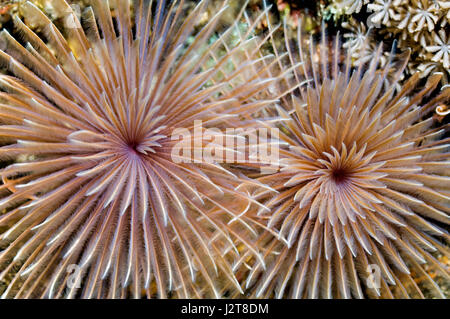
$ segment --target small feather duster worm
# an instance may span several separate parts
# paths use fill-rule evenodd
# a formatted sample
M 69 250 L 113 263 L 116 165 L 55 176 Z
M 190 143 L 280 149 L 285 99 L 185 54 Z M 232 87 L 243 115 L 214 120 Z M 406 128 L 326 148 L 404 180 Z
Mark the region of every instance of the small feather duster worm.
M 224 46 L 233 28 L 226 30 L 212 45 L 209 40 L 226 5 L 194 35 L 194 24 L 205 8 L 206 2 L 202 0 L 187 17 L 183 1 L 157 2 L 138 0 L 130 7 L 128 1 L 110 1 L 116 11 L 113 19 L 108 1 L 94 0 L 80 20 L 64 0 L 53 0 L 52 14 L 65 24 L 63 29 L 58 29 L 45 14 L 29 1 L 20 6 L 27 23 L 14 16 L 15 26 L 26 44 L 22 45 L 4 29 L 1 34 L 0 62 L 8 67 L 11 75 L 0 75 L 0 137 L 4 146 L 0 147 L 0 160 L 10 162 L 1 170 L 0 201 L 0 292 L 3 297 L 60 297 L 107 298 L 139 296 L 219 297 L 227 290 L 242 291 L 229 266 L 228 253 L 238 254 L 243 246 L 257 253 L 245 230 L 250 226 L 236 216 L 248 207 L 250 200 L 246 193 L 235 188 L 244 181 L 215 163 L 186 163 L 170 154 L 174 144 L 170 137 L 173 128 L 192 128 L 195 120 L 202 120 L 205 126 L 222 123 L 226 116 L 228 125 L 233 125 L 233 115 L 258 109 L 269 102 L 253 100 L 253 96 L 271 84 L 272 79 L 260 80 L 263 70 L 259 50 L 248 50 L 258 45 L 249 28 L 235 46 Z M 256 72 L 244 85 L 232 86 L 241 71 Z M 246 60 L 233 59 L 235 52 L 248 54 Z
M 449 140 L 445 135 L 448 130 L 448 124 L 441 127 L 426 115 L 439 103 L 448 101 L 450 88 L 435 92 L 442 74 L 431 75 L 424 87 L 411 94 L 419 80 L 419 74 L 412 75 L 395 95 L 394 87 L 407 61 L 407 57 L 394 62 L 394 54 L 385 68 L 379 70 L 380 49 L 370 63 L 352 70 L 350 56 L 340 48 L 339 41 L 329 43 L 322 32 L 322 41 L 315 45 L 313 39 L 303 40 L 299 31 L 296 45 L 291 44 L 285 27 L 287 59 L 279 66 L 300 64 L 285 85 L 299 89 L 281 99 L 279 105 L 266 122 L 267 126 L 279 125 L 280 139 L 287 147 L 280 149 L 280 171 L 257 179 L 274 189 L 255 192 L 255 197 L 271 209 L 271 214 L 260 212 L 253 217 L 266 220 L 268 227 L 278 232 L 278 239 L 266 234 L 260 237 L 258 245 L 263 248 L 267 269 L 262 272 L 262 264 L 254 263 L 244 284 L 255 297 L 322 298 L 351 298 L 376 297 L 389 298 L 424 297 L 424 291 L 439 297 L 444 297 L 443 293 L 423 267 L 428 266 L 449 281 L 449 271 L 431 254 L 435 251 L 448 257 L 449 251 L 445 244 L 450 239 L 444 226 L 449 225 L 450 201 L 450 185 Z M 392 85 L 387 90 L 383 84 L 387 77 Z M 420 104 L 425 96 L 429 102 Z M 236 267 L 246 259 L 242 258 Z

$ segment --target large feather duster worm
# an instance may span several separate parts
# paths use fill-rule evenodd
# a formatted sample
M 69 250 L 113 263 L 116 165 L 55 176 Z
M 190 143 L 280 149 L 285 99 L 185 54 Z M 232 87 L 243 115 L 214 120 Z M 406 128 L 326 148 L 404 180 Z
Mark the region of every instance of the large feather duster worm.
M 258 243 L 264 254 L 267 268 L 264 272 L 261 264 L 255 262 L 249 271 L 245 285 L 254 297 L 323 298 L 361 298 L 366 297 L 399 298 L 433 296 L 444 298 L 444 294 L 426 270 L 427 266 L 446 280 L 450 278 L 448 269 L 437 260 L 436 255 L 449 256 L 447 226 L 450 221 L 450 178 L 448 124 L 439 124 L 430 116 L 436 105 L 448 101 L 450 88 L 440 90 L 436 89 L 442 74 L 433 74 L 423 87 L 416 88 L 419 81 L 419 73 L 414 74 L 396 91 L 395 87 L 409 57 L 392 55 L 385 67 L 379 68 L 381 45 L 369 63 L 352 70 L 350 54 L 340 48 L 339 38 L 328 42 L 323 29 L 320 42 L 303 37 L 300 30 L 291 38 L 285 26 L 285 50 L 273 46 L 278 56 L 284 55 L 284 60 L 279 67 L 300 63 L 290 79 L 279 85 L 299 88 L 281 99 L 278 107 L 267 115 L 266 126 L 279 126 L 281 145 L 288 145 L 280 150 L 280 169 L 277 173 L 259 177 L 258 181 L 274 188 L 255 191 L 254 196 L 271 209 L 271 213 L 255 210 L 253 218 L 267 221 L 267 226 L 278 231 L 278 239 L 267 234 L 260 237 Z M 244 255 L 235 267 L 247 262 Z M 389 80 L 390 86 L 382 85 Z M 425 96 L 429 101 L 422 103 Z
M 246 247 L 259 256 L 250 236 L 255 230 L 239 217 L 249 206 L 252 198 L 236 187 L 246 181 L 214 162 L 191 163 L 188 158 L 174 158 L 171 152 L 175 143 L 170 134 L 174 128 L 192 129 L 196 120 L 202 121 L 203 129 L 209 126 L 233 125 L 240 113 L 249 114 L 271 102 L 252 99 L 256 93 L 267 88 L 275 80 L 264 76 L 270 56 L 264 58 L 258 50 L 262 42 L 251 35 L 257 20 L 244 31 L 236 25 L 220 33 L 215 42 L 210 41 L 227 3 L 198 31 L 194 27 L 205 10 L 207 1 L 200 1 L 188 16 L 184 1 L 115 1 L 93 0 L 79 19 L 65 0 L 50 1 L 53 20 L 63 22 L 60 28 L 56 27 L 45 13 L 29 1 L 20 6 L 25 22 L 15 15 L 14 21 L 21 43 L 4 29 L 1 33 L 0 62 L 9 69 L 9 75 L 0 75 L 0 135 L 4 146 L 0 147 L 0 159 L 8 164 L 1 170 L 0 201 L 0 284 L 1 297 L 108 298 L 135 296 L 220 297 L 225 293 L 242 290 L 232 271 L 229 258 L 235 258 Z M 254 75 L 246 78 L 246 85 L 235 85 L 243 72 Z M 230 45 L 230 35 L 237 32 L 239 39 Z M 110 3 L 115 10 L 112 17 Z

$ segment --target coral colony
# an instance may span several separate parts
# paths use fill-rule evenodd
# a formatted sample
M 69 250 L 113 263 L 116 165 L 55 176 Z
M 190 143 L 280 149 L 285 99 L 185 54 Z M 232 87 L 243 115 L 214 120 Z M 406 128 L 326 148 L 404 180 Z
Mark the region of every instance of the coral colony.
M 245 5 L 234 8 L 231 1 L 222 1 L 212 10 L 209 1 L 92 0 L 82 8 L 64 0 L 22 1 L 0 33 L 0 209 L 0 296 L 4 298 L 445 298 L 448 294 L 436 278 L 449 282 L 448 256 L 450 197 L 449 126 L 442 119 L 448 112 L 450 88 L 446 83 L 450 52 L 447 33 L 433 28 L 449 19 L 446 1 L 413 1 L 414 11 L 405 11 L 408 1 L 333 1 L 324 11 L 333 16 L 358 14 L 362 9 L 370 11 L 370 26 L 350 20 L 342 25 L 349 31 L 341 35 L 328 34 L 325 21 L 316 37 L 309 36 L 301 18 L 291 27 L 285 17 L 279 26 L 271 21 L 271 7 L 262 0 L 259 9 Z M 402 40 L 388 52 L 368 34 L 383 25 L 402 31 Z M 417 62 L 410 62 L 415 49 L 396 52 L 408 38 L 424 45 Z M 214 313 L 214 309 L 190 309 L 189 313 Z M 232 21 L 226 28 L 221 20 L 232 15 Z

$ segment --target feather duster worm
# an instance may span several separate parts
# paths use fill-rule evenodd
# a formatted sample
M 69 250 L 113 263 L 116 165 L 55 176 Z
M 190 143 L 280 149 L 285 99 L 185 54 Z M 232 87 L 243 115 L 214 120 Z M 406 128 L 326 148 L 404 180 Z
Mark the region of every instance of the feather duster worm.
M 281 99 L 279 107 L 270 113 L 275 116 L 265 122 L 267 126 L 277 125 L 280 129 L 280 140 L 288 146 L 280 149 L 280 171 L 257 179 L 277 192 L 265 189 L 253 192 L 272 211 L 269 215 L 261 211 L 253 218 L 267 221 L 267 226 L 278 232 L 278 239 L 266 234 L 259 238 L 258 243 L 264 253 L 267 270 L 262 272 L 262 265 L 256 262 L 251 267 L 245 284 L 253 297 L 323 298 L 380 297 L 387 298 L 424 297 L 424 289 L 438 297 L 445 297 L 439 287 L 424 269 L 427 264 L 448 281 L 450 272 L 431 254 L 436 251 L 447 256 L 449 252 L 443 241 L 449 241 L 448 232 L 441 227 L 449 224 L 450 203 L 449 150 L 448 124 L 439 127 L 428 114 L 438 103 L 447 101 L 450 94 L 449 87 L 435 93 L 441 74 L 434 74 L 416 94 L 411 94 L 419 80 L 419 73 L 412 75 L 396 94 L 394 87 L 408 59 L 401 59 L 399 63 L 394 63 L 394 54 L 385 68 L 378 67 L 382 47 L 370 62 L 351 70 L 351 56 L 340 48 L 339 40 L 328 42 L 323 29 L 321 42 L 315 44 L 312 38 L 304 40 L 298 30 L 295 46 L 289 41 L 285 27 L 287 57 L 280 67 L 300 62 L 291 78 L 286 80 L 285 86 L 299 88 Z M 390 72 L 392 87 L 386 89 L 383 83 Z M 235 267 L 247 262 L 244 255 Z M 425 97 L 429 97 L 427 103 L 420 103 Z M 421 277 L 419 285 L 414 279 Z
M 251 99 L 256 93 L 267 88 L 274 79 L 259 77 L 264 71 L 259 50 L 249 50 L 250 46 L 259 47 L 250 27 L 236 45 L 224 47 L 233 28 L 227 30 L 213 43 L 208 42 L 226 5 L 194 34 L 195 19 L 204 11 L 206 1 L 201 1 L 187 17 L 183 1 L 164 2 L 136 1 L 131 8 L 128 1 L 113 1 L 116 16 L 112 17 L 108 1 L 94 0 L 79 20 L 64 0 L 54 0 L 52 5 L 53 14 L 66 26 L 59 30 L 45 14 L 29 1 L 22 6 L 26 24 L 16 16 L 13 22 L 27 44 L 23 46 L 4 29 L 1 34 L 0 61 L 7 66 L 12 75 L 0 75 L 0 136 L 4 145 L 0 149 L 0 159 L 11 161 L 1 170 L 0 201 L 0 228 L 1 234 L 0 281 L 8 283 L 1 291 L 3 297 L 57 297 L 109 298 L 135 296 L 221 297 L 225 289 L 241 291 L 227 259 L 226 250 L 238 255 L 244 246 L 257 254 L 247 230 L 250 226 L 236 216 L 247 208 L 251 200 L 245 192 L 235 189 L 243 180 L 216 163 L 186 163 L 172 157 L 174 143 L 169 136 L 174 128 L 192 128 L 195 120 L 201 120 L 205 126 L 222 123 L 233 124 L 233 115 L 258 109 L 269 102 Z M 253 79 L 240 86 L 229 85 L 246 70 L 255 71 Z M 250 55 L 244 61 L 232 57 L 239 51 Z

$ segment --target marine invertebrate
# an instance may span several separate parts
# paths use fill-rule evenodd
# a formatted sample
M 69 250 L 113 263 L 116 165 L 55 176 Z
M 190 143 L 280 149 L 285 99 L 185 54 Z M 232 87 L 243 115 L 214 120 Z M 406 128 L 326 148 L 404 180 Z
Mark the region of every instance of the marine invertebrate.
M 417 8 L 414 9 L 414 13 L 411 18 L 408 28 L 409 32 L 421 31 L 426 25 L 428 32 L 431 32 L 434 28 L 438 20 L 438 16 L 435 14 L 438 9 L 437 4 L 431 3 L 425 0 L 417 1 Z
M 342 47 L 347 49 L 353 60 L 353 65 L 356 66 L 367 63 L 369 61 L 377 54 L 378 46 L 373 40 L 372 36 L 363 23 L 357 24 L 355 20 L 351 19 L 350 22 L 344 22 L 342 25 L 345 29 L 350 31 L 343 33 L 344 42 Z M 387 60 L 383 58 L 380 62 L 381 65 L 384 66 Z
M 437 252 L 449 256 L 448 248 L 442 243 L 449 240 L 447 231 L 441 226 L 450 224 L 449 138 L 445 136 L 449 125 L 436 126 L 432 117 L 425 117 L 437 104 L 449 102 L 450 90 L 447 86 L 440 92 L 434 92 L 443 74 L 431 74 L 425 86 L 415 94 L 410 95 L 419 80 L 419 72 L 412 75 L 396 94 L 393 87 L 384 87 L 383 83 L 392 66 L 393 56 L 384 68 L 378 66 L 382 50 L 368 63 L 352 69 L 350 54 L 341 50 L 338 39 L 332 43 L 327 41 L 323 33 L 321 42 L 316 46 L 312 40 L 306 45 L 298 31 L 297 48 L 287 41 L 288 57 L 284 65 L 303 62 L 293 73 L 291 86 L 307 81 L 300 89 L 281 99 L 276 118 L 266 124 L 276 123 L 280 129 L 280 137 L 289 147 L 280 150 L 280 172 L 259 177 L 258 181 L 273 188 L 276 192 L 265 189 L 255 191 L 254 195 L 272 210 L 270 214 L 260 211 L 253 216 L 267 221 L 267 226 L 278 230 L 278 239 L 269 235 L 261 236 L 259 241 L 267 261 L 267 270 L 263 271 L 258 261 L 252 265 L 246 284 L 256 297 L 324 298 L 403 297 L 424 297 L 423 288 L 438 297 L 444 296 L 435 282 L 424 270 L 424 264 L 428 264 L 448 280 L 449 272 L 430 252 Z M 404 62 L 392 78 L 395 84 L 405 66 Z M 379 276 L 372 282 L 374 268 Z M 414 280 L 417 275 L 422 278 L 419 284 Z M 428 102 L 421 102 L 428 95 Z
M 360 13 L 362 6 L 367 4 L 368 2 L 369 4 L 369 0 L 344 0 L 340 1 L 337 1 L 335 5 L 340 8 L 343 8 L 346 14 Z
M 369 17 L 370 22 L 377 24 L 381 23 L 390 26 L 392 20 L 396 21 L 400 20 L 400 15 L 397 11 L 400 4 L 402 0 L 376 0 L 372 3 L 367 5 L 368 9 L 375 12 Z
M 217 163 L 192 163 L 180 154 L 174 159 L 171 133 L 174 128 L 192 129 L 195 120 L 203 121 L 204 126 L 232 124 L 234 115 L 254 110 L 265 105 L 268 101 L 253 101 L 252 96 L 272 83 L 273 79 L 260 80 L 263 57 L 252 55 L 248 48 L 258 44 L 250 25 L 242 40 L 223 49 L 233 28 L 223 31 L 212 44 L 208 42 L 227 3 L 195 34 L 195 20 L 205 9 L 206 1 L 200 1 L 190 14 L 186 15 L 184 1 L 134 1 L 131 8 L 128 1 L 110 1 L 115 9 L 113 19 L 108 1 L 94 0 L 80 20 L 64 0 L 55 0 L 51 2 L 54 19 L 64 22 L 63 30 L 58 29 L 43 12 L 29 1 L 21 6 L 27 24 L 15 15 L 14 23 L 26 42 L 25 48 L 6 29 L 1 32 L 0 62 L 8 67 L 11 75 L 0 75 L 0 137 L 4 146 L 0 147 L 0 159 L 10 161 L 0 172 L 0 232 L 0 281 L 8 282 L 1 292 L 3 297 L 139 297 L 143 295 L 165 297 L 169 294 L 184 297 L 221 296 L 225 287 L 240 288 L 228 264 L 225 249 L 238 252 L 237 245 L 256 251 L 246 232 L 239 229 L 250 227 L 237 216 L 250 204 L 247 194 L 234 188 L 243 181 Z M 247 70 L 253 70 L 256 75 L 238 88 L 229 84 Z M 235 59 L 234 55 L 243 51 L 248 55 L 246 60 Z M 209 212 L 219 206 L 214 214 Z
M 377 25 L 378 28 L 383 28 L 382 32 L 390 38 L 396 38 L 398 41 L 398 47 L 402 49 L 411 48 L 413 56 L 414 55 L 419 57 L 410 61 L 408 67 L 409 74 L 413 74 L 419 65 L 424 65 L 420 68 L 425 69 L 434 64 L 438 70 L 445 73 L 442 79 L 443 84 L 447 83 L 449 68 L 443 65 L 444 61 L 443 59 L 436 60 L 436 56 L 430 50 L 425 48 L 431 46 L 435 48 L 442 45 L 441 41 L 449 37 L 447 29 L 449 6 L 445 3 L 441 1 L 415 0 L 403 0 L 395 2 L 395 10 L 398 14 L 392 16 L 380 22 L 384 26 Z M 381 8 L 375 4 L 369 4 L 368 9 L 376 12 L 368 19 L 373 22 L 380 23 L 377 19 L 374 20 L 376 14 Z M 424 72 L 421 77 L 428 76 Z M 438 65 L 434 62 L 438 62 L 441 66 Z
M 368 32 L 366 26 L 362 23 L 356 23 L 353 19 L 349 22 L 345 22 L 341 25 L 350 32 L 343 33 L 343 38 L 347 40 L 344 42 L 343 47 L 351 50 L 349 51 L 355 52 L 359 51 L 364 48 L 367 44 L 368 40 Z
M 434 45 L 425 46 L 425 50 L 434 54 L 434 56 L 430 59 L 434 62 L 441 62 L 445 69 L 450 69 L 450 37 L 447 38 L 446 34 L 444 30 L 440 30 L 438 34 L 433 33 Z

